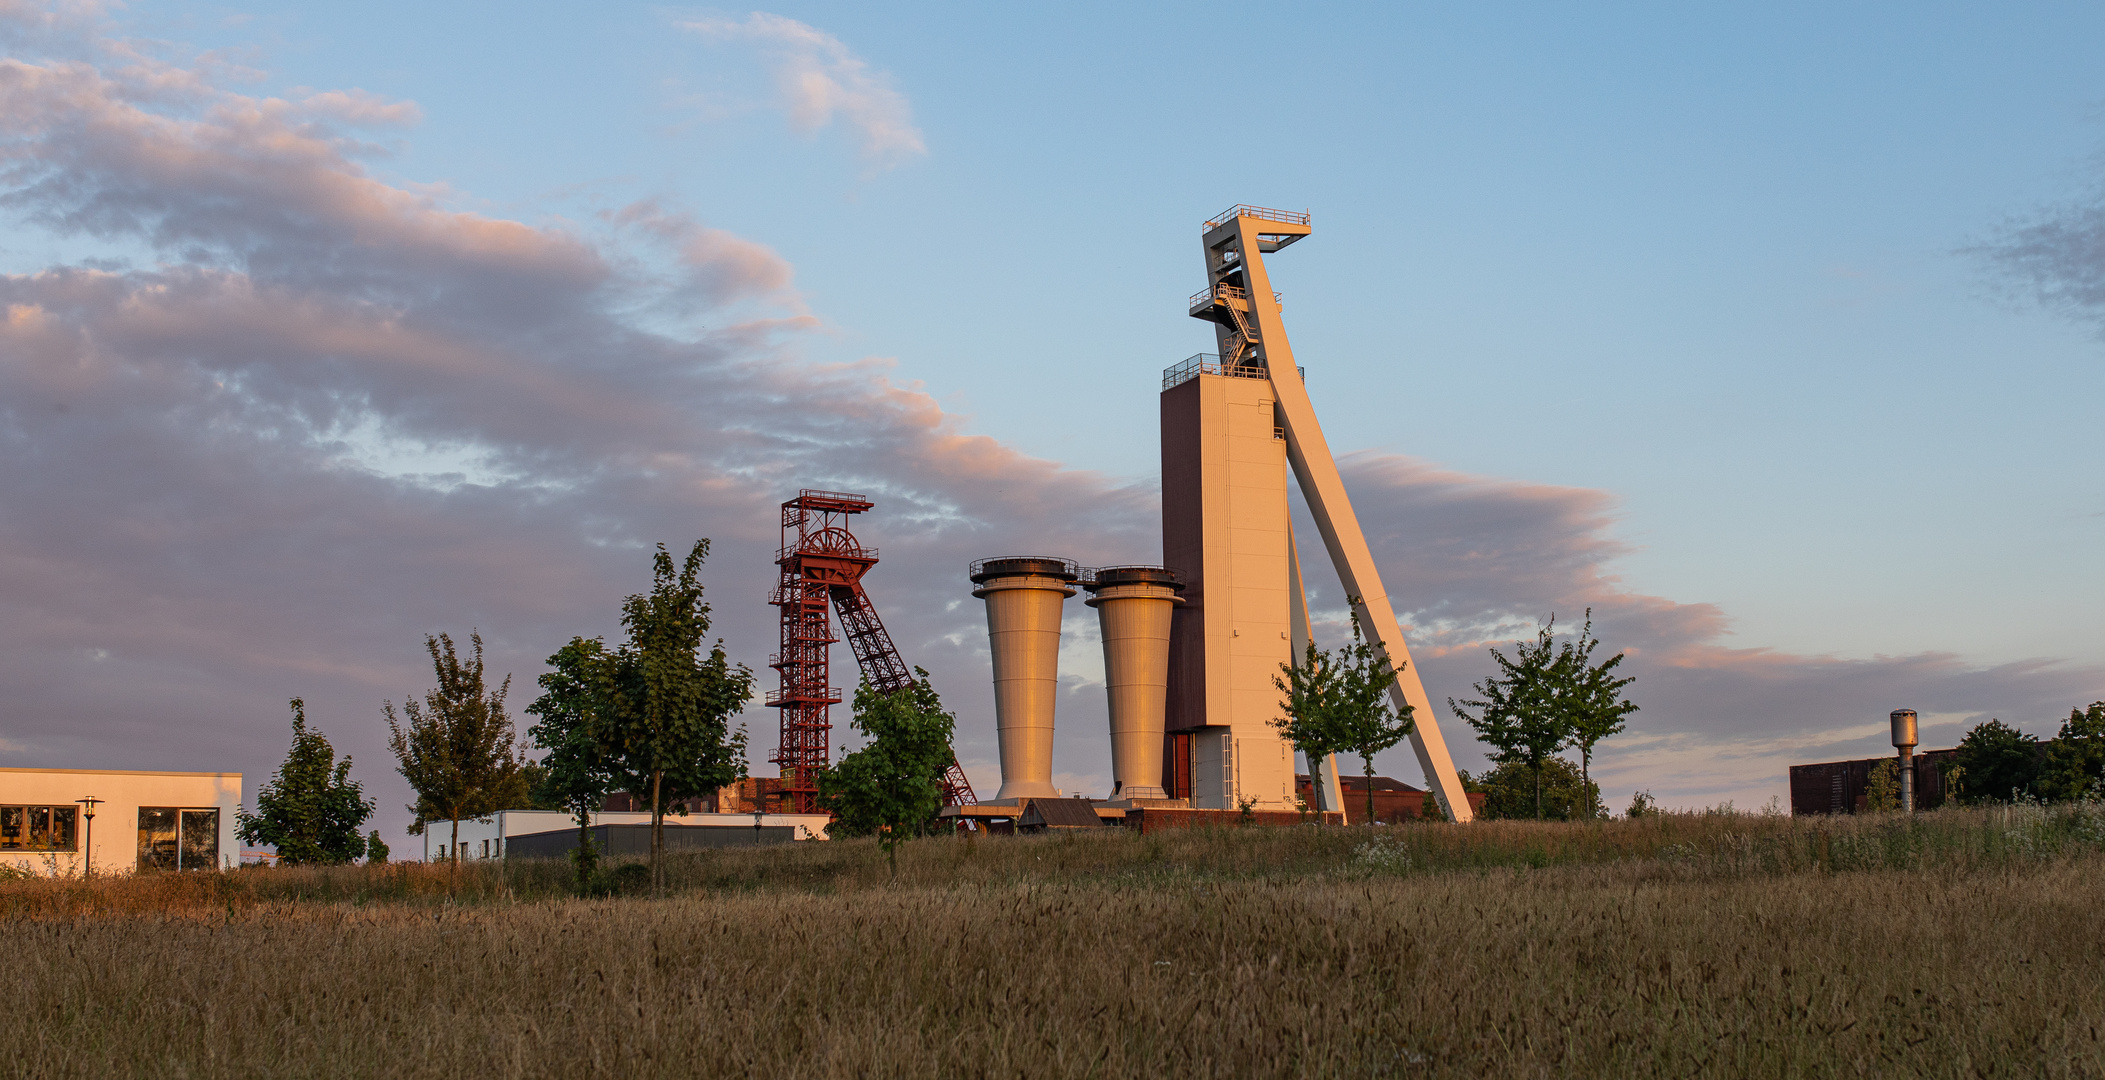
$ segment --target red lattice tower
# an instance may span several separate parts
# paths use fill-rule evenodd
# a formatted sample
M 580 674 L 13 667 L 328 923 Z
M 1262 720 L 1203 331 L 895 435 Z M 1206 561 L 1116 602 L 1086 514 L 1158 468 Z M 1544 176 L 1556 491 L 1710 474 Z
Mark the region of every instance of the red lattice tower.
M 782 783 L 778 793 L 786 813 L 817 813 L 818 778 L 830 764 L 830 706 L 843 700 L 839 688 L 830 685 L 829 654 L 833 637 L 828 605 L 838 608 L 841 625 L 864 675 L 877 690 L 892 692 L 915 682 L 861 584 L 862 576 L 879 560 L 876 548 L 864 548 L 846 527 L 848 516 L 870 510 L 874 504 L 863 495 L 807 490 L 781 505 L 782 546 L 778 552 L 779 582 L 770 602 L 781 611 L 781 650 L 769 664 L 780 673 L 780 689 L 767 695 L 766 704 L 780 709 L 781 743 L 770 759 L 780 766 Z M 954 756 L 944 778 L 946 806 L 977 802 Z

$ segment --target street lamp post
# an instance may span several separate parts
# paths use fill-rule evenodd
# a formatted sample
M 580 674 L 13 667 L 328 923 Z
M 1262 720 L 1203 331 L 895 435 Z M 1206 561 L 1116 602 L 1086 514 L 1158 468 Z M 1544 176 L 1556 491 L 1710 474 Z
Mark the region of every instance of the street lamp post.
M 91 795 L 74 801 L 82 805 L 85 820 L 84 837 L 85 862 L 84 877 L 92 877 L 92 824 L 95 814 L 95 808 L 102 800 Z

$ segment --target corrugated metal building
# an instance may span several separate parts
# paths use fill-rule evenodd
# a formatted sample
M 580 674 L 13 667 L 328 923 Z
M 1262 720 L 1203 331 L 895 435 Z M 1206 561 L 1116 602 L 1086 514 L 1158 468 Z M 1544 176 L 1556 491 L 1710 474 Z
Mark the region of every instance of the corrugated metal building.
M 1893 755 L 1873 758 L 1790 766 L 1789 775 L 1792 814 L 1799 815 L 1857 813 L 1867 809 L 1870 772 L 1881 762 L 1897 760 Z M 1926 810 L 1941 805 L 1945 797 L 1944 774 L 1957 755 L 1955 748 L 1920 752 L 1915 757 L 1915 792 L 1917 809 Z

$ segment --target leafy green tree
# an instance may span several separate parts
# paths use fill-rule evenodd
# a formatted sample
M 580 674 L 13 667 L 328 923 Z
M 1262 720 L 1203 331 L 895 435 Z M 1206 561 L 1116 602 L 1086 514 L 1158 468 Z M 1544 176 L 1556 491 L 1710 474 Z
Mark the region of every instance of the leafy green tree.
M 1591 612 L 1589 608 L 1581 631 L 1575 640 L 1562 643 L 1552 670 L 1555 680 L 1569 686 L 1569 693 L 1553 695 L 1565 702 L 1571 733 L 1571 743 L 1581 751 L 1581 779 L 1590 785 L 1590 760 L 1597 742 L 1624 731 L 1627 716 L 1639 709 L 1623 695 L 1624 689 L 1635 681 L 1635 676 L 1616 676 L 1616 669 L 1627 656 L 1621 652 L 1596 665 L 1591 658 L 1600 643 L 1591 630 Z
M 527 730 L 532 744 L 545 751 L 533 800 L 539 807 L 565 810 L 576 819 L 579 844 L 572 854 L 579 890 L 590 888 L 598 861 L 591 837 L 591 816 L 615 788 L 616 779 L 602 755 L 594 727 L 600 710 L 613 700 L 619 677 L 614 658 L 599 639 L 575 638 L 547 660 L 549 670 L 536 680 L 544 693 L 525 710 L 540 719 Z
M 1899 787 L 1899 766 L 1895 759 L 1887 758 L 1871 768 L 1867 781 L 1866 807 L 1869 812 L 1880 813 L 1900 810 Z
M 1480 739 L 1494 748 L 1492 759 L 1497 765 L 1520 764 L 1534 777 L 1536 818 L 1546 816 L 1545 771 L 1556 754 L 1572 743 L 1575 736 L 1569 699 L 1573 693 L 1569 670 L 1558 671 L 1560 659 L 1554 639 L 1554 616 L 1539 630 L 1535 642 L 1517 642 L 1512 660 L 1493 647 L 1490 651 L 1500 671 L 1472 686 L 1480 698 L 1460 701 L 1449 698 L 1450 710 L 1476 730 Z
M 1651 794 L 1648 790 L 1640 790 L 1633 793 L 1632 801 L 1624 816 L 1632 819 L 1659 814 L 1656 803 Z
M 2072 800 L 2093 796 L 2100 784 L 2105 784 L 2105 701 L 2098 701 L 2083 709 L 2073 709 L 2046 750 L 2046 755 L 2037 783 L 2041 795 L 2049 799 Z
M 377 865 L 386 863 L 389 859 L 390 849 L 377 830 L 373 830 L 369 835 L 366 842 L 365 858 L 367 865 Z
M 1972 803 L 2004 801 L 2031 790 L 2039 771 L 2039 746 L 2037 738 L 1992 718 L 1968 731 L 1956 749 L 1955 762 L 1963 779 L 1959 794 L 1961 802 Z
M 917 668 L 913 685 L 887 693 L 876 690 L 865 679 L 856 692 L 851 726 L 871 739 L 864 747 L 848 754 L 819 777 L 821 804 L 836 816 L 829 832 L 839 836 L 876 835 L 895 876 L 897 844 L 926 830 L 940 808 L 944 775 L 954 756 L 950 744 L 956 718 L 944 710 L 925 670 Z
M 237 811 L 237 834 L 244 843 L 274 845 L 283 864 L 347 863 L 367 853 L 367 841 L 360 830 L 376 806 L 362 797 L 362 787 L 348 776 L 353 760 L 348 756 L 337 762 L 331 744 L 319 731 L 308 731 L 302 698 L 290 699 L 293 738 L 290 750 L 274 779 L 257 792 L 257 812 Z
M 1561 757 L 1548 757 L 1537 770 L 1519 758 L 1499 763 L 1478 779 L 1488 793 L 1481 814 L 1488 819 L 1522 819 L 1575 820 L 1605 816 L 1605 807 L 1601 805 L 1598 787 L 1583 777 L 1577 765 Z
M 477 631 L 471 635 L 472 656 L 463 662 L 448 634 L 425 637 L 437 684 L 421 702 L 406 700 L 399 716 L 392 702 L 382 704 L 390 732 L 390 748 L 398 760 L 398 771 L 409 783 L 418 800 L 408 807 L 414 816 L 411 833 L 421 833 L 427 824 L 440 821 L 452 822 L 451 854 L 456 865 L 460 858 L 457 824 L 501 810 L 525 807 L 528 799 L 525 755 L 515 751 L 513 725 L 505 709 L 510 676 L 493 692 L 485 688 L 483 644 Z
M 743 771 L 745 733 L 730 730 L 730 721 L 753 695 L 754 676 L 745 665 L 730 665 L 720 640 L 704 660 L 700 649 L 712 622 L 698 575 L 710 548 L 708 539 L 698 540 L 678 569 L 663 544 L 656 547 L 653 590 L 626 598 L 621 619 L 628 639 L 612 656 L 594 692 L 590 726 L 600 759 L 625 791 L 648 796 L 652 818 L 651 843 L 652 889 L 662 889 L 663 815 L 671 803 L 704 795 L 738 779 Z
M 1415 728 L 1412 706 L 1395 704 L 1392 694 L 1398 671 L 1384 651 L 1363 637 L 1358 612 L 1360 597 L 1350 597 L 1352 641 L 1334 651 L 1315 650 L 1312 642 L 1308 662 L 1324 681 L 1321 694 L 1302 703 L 1309 716 L 1306 721 L 1295 721 L 1290 688 L 1284 729 L 1297 724 L 1305 728 L 1319 750 L 1328 745 L 1332 752 L 1351 752 L 1361 757 L 1367 782 L 1367 822 L 1371 828 L 1375 817 L 1373 788 L 1374 756 L 1404 740 Z M 1312 764 L 1323 758 L 1310 757 Z
M 1303 753 L 1310 764 L 1312 776 L 1321 771 L 1332 754 L 1348 751 L 1341 724 L 1337 720 L 1337 684 L 1339 669 L 1333 658 L 1310 641 L 1301 663 L 1281 663 L 1282 674 L 1273 676 L 1274 686 L 1285 696 L 1280 702 L 1282 715 L 1271 719 L 1271 725 L 1290 743 Z

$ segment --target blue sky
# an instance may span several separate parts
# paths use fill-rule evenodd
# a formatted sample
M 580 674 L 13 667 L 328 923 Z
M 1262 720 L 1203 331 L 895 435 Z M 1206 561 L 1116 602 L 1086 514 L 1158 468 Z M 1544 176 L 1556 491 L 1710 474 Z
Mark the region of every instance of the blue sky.
M 559 561 L 593 552 L 592 588 L 639 588 L 611 553 L 696 526 L 730 544 L 735 511 L 784 485 L 861 483 L 914 508 L 930 561 L 897 569 L 903 634 L 924 641 L 966 712 L 985 694 L 940 552 L 979 556 L 1045 535 L 1000 510 L 1054 481 L 1076 499 L 1141 500 L 1115 527 L 1062 517 L 1084 562 L 1149 557 L 1158 371 L 1211 342 L 1180 306 L 1200 278 L 1198 221 L 1238 200 L 1312 211 L 1316 235 L 1271 263 L 1329 440 L 1399 487 L 1361 487 L 1360 502 L 1469 491 L 1568 525 L 1525 542 L 1497 511 L 1453 528 L 1520 566 L 1476 604 L 1440 592 L 1467 575 L 1427 572 L 1425 611 L 1455 611 L 1425 662 L 1434 699 L 1464 693 L 1483 643 L 1508 639 L 1531 619 L 1596 603 L 1609 646 L 1650 650 L 1663 680 L 1713 663 L 1674 651 L 1697 641 L 1726 668 L 1834 672 L 1785 691 L 1749 683 L 1723 727 L 1673 723 L 1715 689 L 1661 692 L 1626 762 L 1605 762 L 1611 801 L 1647 784 L 1689 803 L 1781 792 L 1780 761 L 1874 752 L 1886 708 L 1922 707 L 1933 742 L 1992 711 L 2044 735 L 2068 707 L 2105 695 L 2105 651 L 2091 615 L 2105 599 L 2105 452 L 2087 415 L 2105 388 L 2098 306 L 2043 304 L 2011 253 L 2027 227 L 2082 218 L 2099 196 L 2105 12 L 2092 5 L 1766 5 L 1734 12 L 1665 5 L 1456 7 L 797 5 L 767 10 L 535 5 L 200 7 L 145 4 L 17 22 L 13 57 L 119 67 L 128 48 L 232 101 L 306 103 L 350 174 L 436 209 L 582 239 L 611 270 L 594 316 L 669 341 L 742 341 L 719 352 L 787 379 L 876 378 L 917 398 L 922 436 L 983 435 L 1031 466 L 965 476 L 905 445 L 826 458 L 688 456 L 692 475 L 639 471 L 628 503 L 566 509 L 578 537 L 427 606 L 343 584 L 366 636 L 316 649 L 393 647 L 315 679 L 378 787 L 373 687 L 416 687 L 417 633 L 480 622 L 522 684 L 569 632 L 605 632 L 615 597 L 589 619 L 508 599 Z M 293 439 L 415 494 L 439 489 L 404 474 L 467 465 L 421 528 L 473 532 L 462 499 L 518 500 L 571 483 L 536 474 L 551 448 L 443 426 L 405 360 L 390 383 L 309 386 L 342 409 Z M 149 229 L 92 222 L 18 170 L 53 158 L 67 125 L 55 120 L 15 140 L 0 268 L 26 278 L 59 266 L 105 266 L 141 281 L 184 265 L 261 274 L 238 210 L 189 248 Z M 142 642 L 126 691 L 32 684 L 41 712 L 0 722 L 9 764 L 95 764 L 126 742 L 94 726 L 173 671 L 199 688 L 187 709 L 249 716 L 315 666 L 284 657 L 202 660 Z M 69 173 L 73 191 L 181 191 L 223 211 L 232 197 L 147 165 L 120 177 L 92 162 Z M 22 604 L 25 627 L 94 627 L 104 617 L 60 599 Z M 1085 790 L 1105 772 L 1095 735 L 1077 734 L 1061 763 Z M 201 491 L 170 514 L 274 518 L 282 503 L 219 505 Z M 863 406 L 821 395 L 803 417 L 858 431 Z M 700 388 L 687 421 L 698 428 L 789 422 L 713 411 Z M 732 624 L 757 665 L 767 649 L 764 607 Z M 220 723 L 239 747 L 283 725 L 260 714 Z M 366 242 L 354 229 L 302 256 L 331 267 Z M 289 568 L 245 601 L 268 606 L 313 573 Z M 1407 580 L 1434 539 L 1383 556 Z M 461 333 L 500 351 L 509 326 L 499 318 Z M 1545 567 L 1584 563 L 1579 578 L 1522 587 Z M 746 605 L 758 587 L 732 576 L 720 609 Z M 131 90 L 173 118 L 204 107 Z M 315 102 L 316 93 L 356 91 L 365 111 Z M 303 284 L 323 304 L 368 286 Z M 1641 614 L 1702 611 L 1700 631 Z M 176 619 L 184 641 L 235 632 Z M 746 485 L 740 503 L 678 493 Z M 1741 766 L 1690 773 L 1685 763 L 1737 755 Z M 622 522 L 592 548 L 583 519 Z M 71 529 L 112 529 L 85 510 Z
M 492 5 L 323 7 L 234 20 L 133 8 L 173 36 L 254 50 L 268 86 L 358 87 L 420 104 L 425 117 L 383 171 L 456 189 L 463 205 L 537 221 L 639 196 L 664 198 L 782 253 L 830 334 L 814 356 L 889 356 L 977 430 L 1061 462 L 1129 477 L 1152 473 L 1152 375 L 1208 340 L 1176 307 L 1198 276 L 1192 221 L 1235 200 L 1313 209 L 1319 240 L 1279 261 L 1295 335 L 1340 446 L 1390 448 L 1474 471 L 1610 490 L 1624 500 L 1625 575 L 1650 590 L 1726 604 L 1748 642 L 1847 655 L 1953 648 L 1994 660 L 2067 653 L 2105 592 L 2094 558 L 2105 522 L 2100 446 L 2064 409 L 2100 391 L 2099 342 L 2088 329 L 2006 301 L 1961 249 L 1989 241 L 2006 219 L 2088 190 L 2105 110 L 2105 80 L 2094 61 L 2105 15 L 2092 5 L 1805 5 L 1698 14 L 1674 5 L 1275 9 L 1214 6 L 795 6 L 777 12 L 835 36 L 905 97 L 930 149 L 878 173 L 843 124 L 803 134 L 784 124 L 763 48 L 681 28 L 742 11 Z M 1055 405 L 1035 390 L 1048 375 L 1066 392 Z

